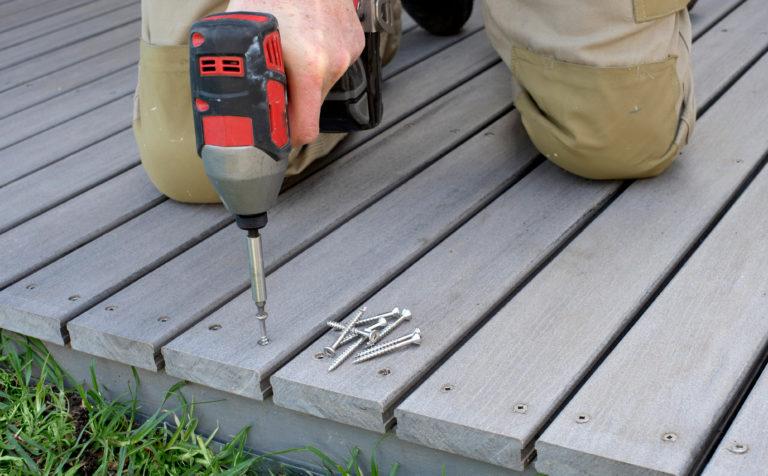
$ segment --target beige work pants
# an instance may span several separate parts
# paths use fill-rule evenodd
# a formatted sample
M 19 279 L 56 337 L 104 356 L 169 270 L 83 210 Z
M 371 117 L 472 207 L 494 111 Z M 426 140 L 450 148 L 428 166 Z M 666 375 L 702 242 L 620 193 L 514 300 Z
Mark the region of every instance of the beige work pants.
M 542 154 L 563 168 L 581 176 L 597 179 L 643 178 L 659 174 L 671 164 L 692 133 L 695 116 L 691 61 L 691 25 L 686 7 L 689 0 L 486 0 L 484 10 L 486 31 L 492 43 L 513 73 L 514 100 L 530 138 Z
M 224 0 L 142 0 L 142 27 L 138 83 L 134 100 L 133 128 L 142 163 L 154 185 L 164 194 L 177 201 L 195 203 L 215 203 L 220 201 L 204 172 L 202 161 L 196 152 L 188 68 L 188 32 L 193 22 L 208 14 L 225 10 L 228 2 Z M 316 142 L 292 151 L 286 175 L 297 175 L 316 159 L 325 156 L 344 138 L 345 134 L 322 134 Z M 399 45 L 400 33 L 383 37 L 382 56 L 385 63 L 393 57 Z M 400 31 L 400 6 L 398 1 L 394 12 L 396 28 Z

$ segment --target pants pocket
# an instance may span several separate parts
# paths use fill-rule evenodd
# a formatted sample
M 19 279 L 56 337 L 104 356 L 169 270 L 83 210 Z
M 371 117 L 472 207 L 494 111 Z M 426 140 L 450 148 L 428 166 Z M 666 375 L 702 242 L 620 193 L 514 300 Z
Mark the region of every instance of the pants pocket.
M 633 0 L 633 4 L 635 21 L 639 23 L 646 22 L 661 18 L 677 12 L 687 7 L 689 0 Z
M 541 153 L 564 169 L 581 176 L 594 179 L 616 179 L 649 177 L 659 174 L 670 165 L 687 139 L 689 125 L 680 118 L 684 108 L 682 90 L 676 71 L 676 57 L 670 57 L 664 61 L 625 67 L 597 67 L 560 61 L 516 47 L 513 51 L 513 72 L 521 90 L 515 101 L 528 134 Z

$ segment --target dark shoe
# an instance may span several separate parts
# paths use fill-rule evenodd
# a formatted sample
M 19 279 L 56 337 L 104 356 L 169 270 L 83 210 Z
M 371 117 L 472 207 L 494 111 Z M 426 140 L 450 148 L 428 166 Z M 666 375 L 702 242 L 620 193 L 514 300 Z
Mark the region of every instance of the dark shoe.
M 471 14 L 473 5 L 473 0 L 402 0 L 402 5 L 405 10 L 416 22 L 420 26 L 429 32 L 435 35 L 445 36 L 457 34 L 462 28 Z

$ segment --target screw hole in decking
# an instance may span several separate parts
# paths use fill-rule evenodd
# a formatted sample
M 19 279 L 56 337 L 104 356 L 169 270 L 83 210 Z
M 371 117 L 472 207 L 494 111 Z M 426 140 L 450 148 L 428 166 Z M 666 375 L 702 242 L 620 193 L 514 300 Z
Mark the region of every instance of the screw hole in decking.
M 325 354 L 323 352 L 319 352 L 315 354 L 314 354 L 313 358 L 316 360 L 322 360 L 325 358 Z
M 33 290 L 37 287 L 36 284 L 32 283 L 30 285 L 29 283 L 26 287 L 27 290 Z
M 106 311 L 112 312 L 117 310 L 117 306 L 111 305 L 107 306 L 105 308 Z
M 74 295 L 69 296 L 68 300 L 72 302 L 75 302 L 79 300 L 81 296 L 76 294 Z
M 163 323 L 168 321 L 169 319 L 169 317 L 167 316 L 161 316 L 156 320 Z
M 391 374 L 391 369 L 387 368 L 383 368 L 378 370 L 378 375 L 383 376 L 387 376 Z
M 590 416 L 586 414 L 578 414 L 576 418 L 576 422 L 581 424 L 586 423 L 590 421 Z
M 662 439 L 665 441 L 670 442 L 675 442 L 678 438 L 677 434 L 676 434 L 672 432 L 667 432 L 662 435 Z
M 219 324 L 214 324 L 208 327 L 209 330 L 214 331 L 220 330 L 223 327 Z
M 528 406 L 528 405 L 523 403 L 519 403 L 514 406 L 514 411 L 517 413 L 525 414 L 527 412 Z
M 441 387 L 441 392 L 446 393 L 453 391 L 455 388 L 456 387 L 452 384 L 443 384 Z
M 726 448 L 730 452 L 736 454 L 742 454 L 746 453 L 749 449 L 748 445 L 741 443 L 735 442 L 728 444 Z

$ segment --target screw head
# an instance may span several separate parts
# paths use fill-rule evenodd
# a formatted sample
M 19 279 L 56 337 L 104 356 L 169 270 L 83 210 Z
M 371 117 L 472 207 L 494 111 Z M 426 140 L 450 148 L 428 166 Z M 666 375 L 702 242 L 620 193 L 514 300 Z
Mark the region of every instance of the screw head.
M 667 432 L 662 435 L 662 440 L 668 442 L 673 442 L 677 441 L 678 437 L 677 433 L 671 432 Z
M 452 384 L 448 383 L 444 384 L 443 384 L 440 389 L 441 392 L 446 393 L 453 391 L 455 388 L 456 387 Z
M 68 297 L 68 299 L 69 301 L 74 302 L 78 301 L 81 297 L 80 295 L 75 294 Z
M 316 360 L 322 360 L 327 356 L 322 352 L 318 352 L 314 354 L 313 357 Z
M 161 316 L 157 318 L 157 321 L 162 322 L 162 323 L 167 322 L 170 318 L 167 316 Z
M 331 357 L 335 356 L 336 352 L 335 351 L 332 347 L 328 346 L 329 347 L 324 347 L 323 352 L 324 352 L 326 356 Z
M 743 454 L 748 452 L 750 448 L 746 444 L 738 442 L 731 442 L 725 447 L 728 451 L 734 454 Z
M 523 414 L 527 413 L 528 407 L 528 405 L 524 403 L 516 403 L 513 408 L 513 412 Z
M 28 290 L 33 290 L 37 287 L 36 284 L 32 283 L 31 283 L 26 286 L 27 291 Z
M 381 376 L 387 376 L 391 374 L 391 369 L 387 368 L 381 368 L 383 369 L 379 369 L 377 373 Z
M 117 310 L 117 306 L 111 305 L 107 306 L 105 308 L 106 311 L 112 312 Z
M 223 327 L 219 324 L 214 324 L 210 326 L 209 327 L 208 329 L 212 331 L 217 331 L 221 329 Z
M 590 421 L 591 417 L 587 414 L 578 414 L 575 419 L 576 423 L 580 424 L 584 424 Z
M 411 311 L 407 309 L 403 309 L 403 310 L 400 315 L 400 319 L 402 319 L 406 321 L 410 321 L 412 317 L 412 315 Z

